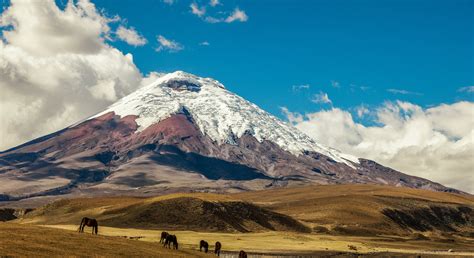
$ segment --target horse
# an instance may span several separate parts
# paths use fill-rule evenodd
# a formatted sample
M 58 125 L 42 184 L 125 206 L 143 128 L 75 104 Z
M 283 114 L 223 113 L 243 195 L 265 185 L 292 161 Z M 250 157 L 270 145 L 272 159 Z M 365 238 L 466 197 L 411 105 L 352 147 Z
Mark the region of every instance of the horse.
M 220 256 L 220 253 L 222 246 L 221 244 L 218 240 L 215 244 L 215 248 L 214 253 L 218 256 Z
M 241 250 L 239 253 L 239 256 L 237 257 L 242 258 L 247 258 L 247 255 L 245 251 Z
M 167 247 L 171 249 L 171 244 L 173 244 L 173 249 L 178 249 L 178 244 L 177 237 L 175 235 L 171 235 L 169 234 L 166 238 L 164 245 L 164 247 Z
M 98 234 L 98 223 L 96 219 L 94 219 L 85 217 L 83 218 L 82 219 L 78 229 L 78 232 L 84 232 L 84 228 L 85 226 L 92 227 L 92 234 Z
M 201 252 L 203 248 L 205 253 L 209 252 L 208 251 L 208 249 L 209 245 L 208 242 L 207 242 L 203 240 L 201 240 L 200 243 L 200 250 Z
M 160 243 L 164 243 L 166 239 L 169 234 L 168 232 L 163 231 L 161 234 Z

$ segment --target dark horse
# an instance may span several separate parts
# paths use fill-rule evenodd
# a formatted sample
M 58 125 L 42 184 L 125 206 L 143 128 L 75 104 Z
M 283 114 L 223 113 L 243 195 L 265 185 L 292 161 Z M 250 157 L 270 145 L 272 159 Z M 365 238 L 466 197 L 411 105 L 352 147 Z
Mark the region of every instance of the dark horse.
M 220 253 L 222 246 L 221 244 L 218 240 L 215 244 L 215 248 L 214 253 L 218 256 L 220 256 Z
M 247 253 L 245 251 L 241 250 L 239 253 L 239 256 L 237 257 L 242 258 L 247 258 Z
M 175 235 L 171 235 L 169 233 L 165 240 L 164 246 L 170 248 L 171 248 L 171 244 L 173 245 L 173 249 L 178 249 L 178 244 L 177 237 Z
M 84 228 L 85 226 L 92 227 L 92 233 L 97 235 L 98 233 L 98 223 L 96 219 L 92 219 L 90 218 L 84 217 L 81 221 L 80 225 L 78 229 L 78 232 L 84 232 Z
M 208 249 L 209 245 L 208 242 L 207 242 L 203 240 L 201 240 L 200 243 L 200 250 L 201 252 L 203 248 L 205 253 L 209 252 L 208 251 Z
M 165 243 L 165 241 L 167 237 L 169 234 L 168 232 L 163 231 L 161 234 L 160 243 Z

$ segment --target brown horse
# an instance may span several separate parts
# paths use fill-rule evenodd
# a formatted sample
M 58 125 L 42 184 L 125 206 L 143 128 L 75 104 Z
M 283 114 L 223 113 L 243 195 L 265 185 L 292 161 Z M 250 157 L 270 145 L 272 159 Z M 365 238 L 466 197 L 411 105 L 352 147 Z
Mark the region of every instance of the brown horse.
M 209 245 L 208 242 L 207 242 L 203 240 L 201 240 L 200 243 L 200 250 L 201 252 L 203 248 L 205 253 L 209 252 L 208 251 L 208 249 Z
M 214 253 L 218 256 L 220 256 L 220 253 L 222 246 L 221 244 L 218 240 L 215 244 L 215 249 Z
M 241 250 L 239 253 L 239 258 L 247 258 L 247 255 L 245 251 Z
M 84 228 L 85 226 L 92 227 L 92 234 L 98 234 L 98 223 L 96 219 L 92 219 L 90 218 L 84 217 L 81 221 L 80 225 L 78 229 L 78 232 L 84 232 Z
M 170 234 L 166 237 L 165 241 L 164 246 L 165 247 L 171 248 L 171 244 L 173 245 L 173 249 L 178 249 L 178 244 L 177 237 L 174 235 L 170 235 Z
M 164 243 L 166 239 L 169 234 L 168 232 L 163 231 L 161 234 L 160 243 Z

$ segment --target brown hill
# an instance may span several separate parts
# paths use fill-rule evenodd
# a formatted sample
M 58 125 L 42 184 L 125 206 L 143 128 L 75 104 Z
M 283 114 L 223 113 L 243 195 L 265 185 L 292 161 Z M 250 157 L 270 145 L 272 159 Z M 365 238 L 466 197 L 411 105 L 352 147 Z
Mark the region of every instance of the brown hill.
M 189 230 L 219 232 L 243 232 L 277 230 L 286 231 L 309 232 L 310 230 L 298 221 L 286 215 L 280 214 L 247 202 L 227 200 L 218 200 L 210 198 L 189 197 L 193 195 L 172 195 L 171 198 L 150 198 L 146 199 L 134 198 L 104 198 L 99 200 L 90 198 L 61 200 L 45 206 L 26 215 L 22 220 L 26 222 L 30 221 L 43 224 L 77 224 L 83 216 L 92 216 L 98 219 L 101 225 L 116 227 L 149 228 L 155 228 L 173 230 Z
M 323 233 L 349 235 L 393 235 L 419 237 L 422 235 L 438 239 L 450 239 L 454 236 L 473 238 L 474 232 L 474 196 L 406 188 L 372 185 L 330 185 L 293 188 L 284 188 L 235 194 L 210 194 L 200 193 L 174 194 L 150 198 L 137 198 L 125 197 L 68 199 L 54 202 L 25 215 L 22 221 L 27 223 L 50 224 L 77 224 L 83 216 L 97 217 L 102 225 L 124 227 L 227 232 L 237 231 L 241 232 L 277 230 L 302 232 L 310 230 L 317 233 Z
M 230 196 L 252 202 L 268 209 L 291 216 L 318 232 L 331 232 L 335 234 L 360 235 L 409 235 L 418 233 L 429 234 L 451 233 L 474 237 L 474 196 L 468 195 L 436 192 L 410 188 L 373 185 L 334 185 L 332 186 L 316 186 L 269 190 L 265 191 L 240 193 Z

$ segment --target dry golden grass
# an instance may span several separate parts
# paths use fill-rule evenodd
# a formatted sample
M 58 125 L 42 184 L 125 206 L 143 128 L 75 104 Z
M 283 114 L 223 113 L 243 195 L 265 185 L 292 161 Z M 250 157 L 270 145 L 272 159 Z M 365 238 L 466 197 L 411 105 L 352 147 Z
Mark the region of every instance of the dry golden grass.
M 202 257 L 206 255 L 192 250 L 170 250 L 162 247 L 159 244 L 142 241 L 124 239 L 124 238 L 84 233 L 80 233 L 63 230 L 30 225 L 24 225 L 13 223 L 0 223 L 0 257 L 18 256 L 39 257 L 50 257 L 54 256 L 69 257 L 74 256 L 89 257 L 96 256 L 119 257 L 129 257 L 133 256 L 146 257 Z
M 239 233 L 217 233 L 186 231 L 174 231 L 170 233 L 177 235 L 181 247 L 191 250 L 198 250 L 199 241 L 203 239 L 210 243 L 210 249 L 213 250 L 215 241 L 221 241 L 224 251 L 238 251 L 243 249 L 249 252 L 265 253 L 298 254 L 307 254 L 330 250 L 345 253 L 356 252 L 360 254 L 369 253 L 381 253 L 390 252 L 394 253 L 417 254 L 458 255 L 474 255 L 474 243 L 467 242 L 459 244 L 435 242 L 427 240 L 416 240 L 405 238 L 371 237 L 335 236 L 319 234 L 308 234 L 285 232 Z M 140 237 L 140 241 L 153 242 L 158 242 L 161 230 L 152 230 L 124 228 L 101 227 L 101 233 L 110 236 L 117 236 Z M 75 225 L 50 225 L 49 227 L 71 230 L 75 230 Z M 354 246 L 357 250 L 351 250 L 350 246 Z M 452 248 L 454 252 L 446 252 Z
M 76 223 L 83 217 L 94 217 L 102 221 L 107 221 L 106 225 L 119 226 L 114 220 L 121 216 L 135 216 L 129 213 L 143 212 L 151 207 L 156 203 L 181 198 L 194 198 L 210 202 L 218 202 L 239 201 L 250 202 L 296 219 L 319 232 L 329 231 L 337 234 L 362 235 L 384 234 L 393 235 L 402 235 L 408 233 L 383 214 L 382 209 L 412 209 L 436 206 L 456 207 L 462 205 L 474 208 L 474 196 L 397 187 L 374 185 L 324 185 L 293 188 L 283 188 L 264 191 L 258 191 L 235 194 L 180 193 L 148 198 L 115 197 L 97 198 L 82 198 L 59 201 L 40 208 L 25 218 L 22 222 L 26 223 L 47 224 L 67 224 Z M 153 226 L 142 222 L 138 224 L 123 225 L 127 227 L 140 227 Z M 199 216 L 192 212 L 181 216 Z M 149 214 L 149 216 L 159 216 L 160 214 Z
M 397 226 L 381 213 L 383 209 L 388 208 L 405 209 L 409 208 L 426 207 L 430 205 L 452 206 L 461 205 L 466 205 L 474 208 L 474 196 L 398 187 L 375 185 L 322 185 L 292 188 L 285 188 L 254 192 L 248 192 L 229 195 L 235 198 L 246 200 L 270 209 L 293 217 L 311 226 L 324 226 L 328 228 L 341 227 L 351 227 L 362 232 L 366 230 L 371 231 L 375 230 L 386 231 L 386 234 L 402 233 Z
M 43 207 L 17 222 L 39 224 L 71 230 L 75 230 L 81 218 L 85 216 L 98 218 L 100 222 L 113 219 L 118 213 L 128 216 L 139 208 L 165 201 L 183 198 L 194 198 L 212 202 L 244 201 L 249 202 L 292 217 L 315 229 L 315 233 L 308 234 L 284 232 L 235 233 L 209 232 L 195 232 L 185 227 L 186 230 L 173 230 L 182 245 L 187 248 L 196 249 L 200 239 L 204 239 L 212 244 L 217 240 L 223 242 L 224 250 L 237 251 L 243 248 L 250 251 L 267 252 L 284 252 L 289 253 L 302 252 L 333 251 L 350 252 L 350 245 L 357 247 L 357 252 L 388 252 L 419 253 L 428 252 L 440 254 L 436 250 L 454 249 L 456 254 L 474 254 L 474 239 L 468 235 L 474 232 L 472 225 L 463 226 L 458 235 L 447 232 L 421 232 L 427 239 L 423 241 L 423 236 L 417 237 L 381 213 L 382 209 L 413 209 L 423 207 L 437 206 L 456 207 L 460 205 L 474 208 L 474 197 L 470 195 L 463 195 L 406 188 L 374 185 L 330 185 L 280 189 L 232 194 L 181 193 L 149 198 L 116 197 L 112 198 L 84 198 L 60 201 Z M 144 241 L 156 241 L 161 230 L 167 230 L 171 228 L 151 227 L 145 224 L 125 225 L 119 223 L 118 227 L 100 227 L 100 233 L 112 236 L 142 236 Z M 198 216 L 198 213 L 178 214 L 180 216 Z M 327 234 L 317 233 L 321 228 L 327 230 Z

